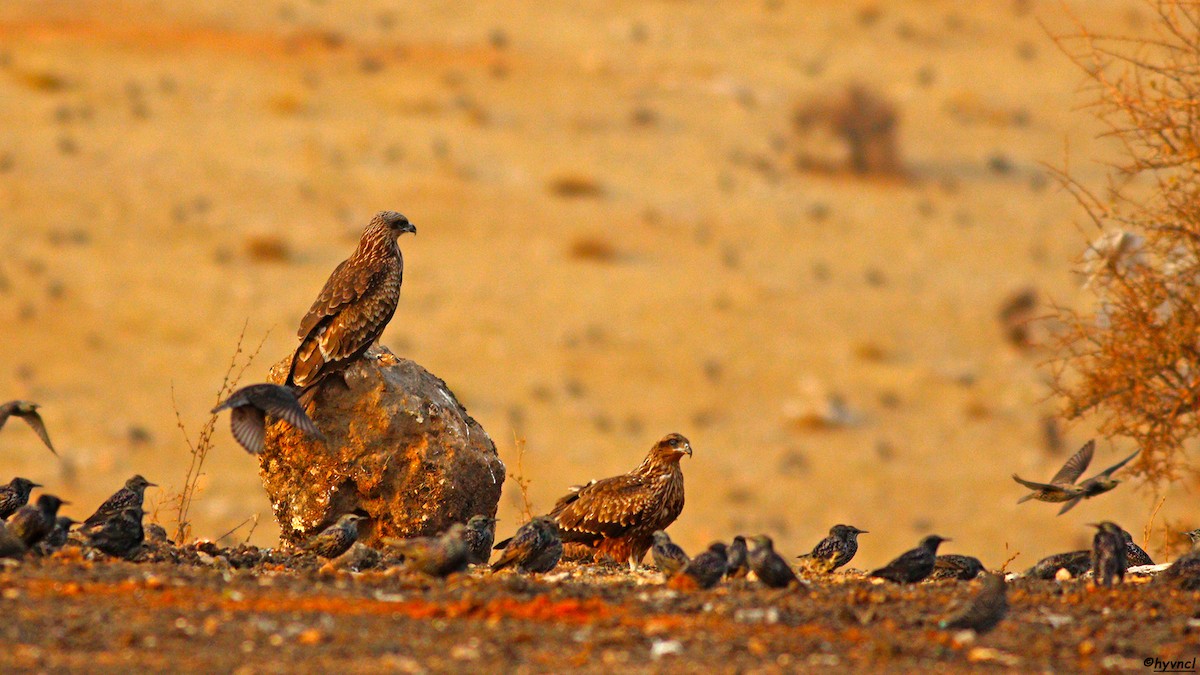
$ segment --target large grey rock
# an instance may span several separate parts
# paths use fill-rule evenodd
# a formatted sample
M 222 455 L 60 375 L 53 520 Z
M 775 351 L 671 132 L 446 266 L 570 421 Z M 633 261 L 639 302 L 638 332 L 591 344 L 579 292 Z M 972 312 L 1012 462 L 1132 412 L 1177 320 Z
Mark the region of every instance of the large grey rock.
M 345 387 L 336 375 L 320 386 L 306 409 L 326 438 L 322 442 L 280 422 L 269 419 L 264 449 L 260 456 L 260 476 L 273 505 L 283 542 L 300 543 L 335 521 L 340 514 L 360 509 L 371 517 L 360 526 L 360 541 L 375 546 L 382 537 L 431 536 L 476 514 L 495 515 L 506 470 L 491 439 L 439 379 L 414 362 L 396 357 L 385 347 L 375 347 L 345 370 Z M 268 381 L 282 384 L 290 366 L 290 356 L 272 367 Z

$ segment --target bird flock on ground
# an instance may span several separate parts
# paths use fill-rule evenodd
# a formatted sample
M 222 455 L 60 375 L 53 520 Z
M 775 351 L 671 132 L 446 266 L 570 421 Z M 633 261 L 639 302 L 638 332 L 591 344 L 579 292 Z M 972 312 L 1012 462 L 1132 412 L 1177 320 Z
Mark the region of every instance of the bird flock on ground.
M 775 550 L 773 539 L 765 534 L 715 542 L 691 557 L 665 532 L 684 510 L 684 483 L 680 460 L 694 453 L 689 440 L 675 432 L 656 442 L 639 465 L 630 472 L 572 487 L 547 514 L 532 517 L 509 538 L 494 544 L 496 518 L 480 513 L 436 536 L 382 541 L 414 572 L 441 578 L 477 566 L 536 575 L 552 571 L 566 558 L 640 566 L 647 553 L 669 587 L 680 590 L 709 589 L 727 579 L 750 579 L 776 589 L 799 588 L 849 565 L 859 550 L 858 536 L 869 532 L 844 523 L 832 526 L 828 535 L 793 562 Z M 396 238 L 417 231 L 404 215 L 386 210 L 373 217 L 353 254 L 335 269 L 300 325 L 298 345 L 285 384 L 254 384 L 235 391 L 212 412 L 230 410 L 232 435 L 251 454 L 262 452 L 268 418 L 280 420 L 319 440 L 323 435 L 306 411 L 315 388 L 328 382 L 372 347 L 397 309 L 404 265 Z M 57 513 L 66 502 L 48 493 L 29 503 L 33 489 L 43 487 L 19 476 L 0 488 L 0 559 L 49 554 L 74 544 L 113 557 L 136 560 L 147 537 L 166 540 L 166 533 L 156 525 L 144 526 L 143 493 L 154 484 L 136 474 L 81 523 Z M 983 579 L 980 590 L 960 612 L 940 623 L 943 628 L 987 631 L 1008 611 L 1005 576 L 989 572 L 976 557 L 938 554 L 940 545 L 951 540 L 932 533 L 884 566 L 866 573 L 871 579 L 911 585 L 929 579 Z M 1154 563 L 1120 526 L 1106 520 L 1096 524 L 1092 549 L 1055 554 L 1039 561 L 1023 575 L 1045 579 L 1092 574 L 1097 586 L 1120 584 L 1128 568 Z M 1033 491 L 1020 499 L 1064 504 L 1059 514 L 1118 486 L 1112 475 L 1137 456 L 1136 452 L 1095 476 L 1076 483 L 1092 460 L 1096 443 L 1089 441 L 1045 484 L 1012 476 L 1015 481 Z M 356 544 L 365 513 L 347 513 L 298 548 L 304 553 L 331 560 L 347 555 Z M 1189 532 L 1194 548 L 1156 576 L 1158 581 L 1200 591 L 1200 529 Z M 0 429 L 11 415 L 24 419 L 55 454 L 37 405 L 26 400 L 0 404 Z

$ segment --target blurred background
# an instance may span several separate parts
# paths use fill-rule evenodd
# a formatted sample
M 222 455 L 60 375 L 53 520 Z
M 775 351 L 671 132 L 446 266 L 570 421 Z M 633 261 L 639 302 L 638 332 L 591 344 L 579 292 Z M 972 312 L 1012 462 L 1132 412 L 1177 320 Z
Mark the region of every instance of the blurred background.
M 73 502 L 67 513 L 84 515 L 135 471 L 163 486 L 147 494 L 151 504 L 180 492 L 190 459 L 174 411 L 194 438 L 206 418 L 244 327 L 243 349 L 263 344 L 243 383 L 257 381 L 295 346 L 298 321 L 374 212 L 391 208 L 409 215 L 421 234 L 401 239 L 407 270 L 400 306 L 382 342 L 442 377 L 494 439 L 511 472 L 520 467 L 536 511 L 546 511 L 569 485 L 630 470 L 660 436 L 675 430 L 691 438 L 696 456 L 684 460 L 688 504 L 671 532 L 689 551 L 737 533 L 771 532 L 784 553 L 806 552 L 836 522 L 867 528 L 856 567 L 883 563 L 931 531 L 955 539 L 942 550 L 975 554 L 994 568 L 1019 551 L 1015 567 L 1091 542 L 1088 522 L 1112 518 L 1141 538 L 1157 499 L 1128 485 L 1057 518 L 1055 505 L 1015 503 L 1024 492 L 1008 476 L 1047 480 L 1093 430 L 1055 424 L 1045 337 L 1023 321 L 1087 299 L 1073 270 L 1093 232 L 1045 167 L 1067 167 L 1078 180 L 1099 189 L 1117 149 L 1085 110 L 1084 78 L 1049 38 L 1071 30 L 1074 9 L 1098 32 L 1141 34 L 1150 16 L 1140 1 L 832 2 L 393 3 L 280 0 L 266 3 L 7 0 L 0 7 L 0 398 L 37 400 L 64 461 L 56 463 L 26 426 L 11 421 L 0 436 L 0 480 L 26 475 Z M 272 546 L 278 539 L 254 460 L 235 444 L 222 417 L 192 511 L 195 535 L 215 538 L 260 513 L 251 542 Z M 519 525 L 520 492 L 510 479 L 500 506 L 502 536 Z M 1161 542 L 1162 523 L 1185 513 L 1192 497 L 1179 491 L 1165 501 L 1150 548 Z M 1133 449 L 1101 441 L 1089 476 Z

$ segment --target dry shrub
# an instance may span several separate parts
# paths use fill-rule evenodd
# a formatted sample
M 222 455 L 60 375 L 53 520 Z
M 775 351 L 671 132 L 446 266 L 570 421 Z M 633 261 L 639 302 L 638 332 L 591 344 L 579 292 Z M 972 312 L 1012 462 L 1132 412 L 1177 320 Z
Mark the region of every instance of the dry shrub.
M 849 169 L 858 174 L 897 175 L 903 173 L 897 145 L 897 134 L 899 117 L 896 107 L 880 94 L 862 85 L 855 84 L 832 96 L 820 97 L 797 106 L 792 119 L 795 132 L 802 139 L 815 128 L 824 128 L 847 144 Z M 802 154 L 797 159 L 797 165 L 802 168 L 810 168 L 821 163 Z
M 1073 310 L 1058 308 L 1056 317 L 1064 323 L 1054 367 L 1056 390 L 1065 398 L 1068 418 L 1093 417 L 1105 437 L 1132 439 L 1143 451 L 1128 470 L 1159 490 L 1188 470 L 1184 446 L 1200 433 L 1197 402 L 1200 391 L 1200 310 L 1200 55 L 1200 5 L 1176 0 L 1147 1 L 1154 14 L 1152 38 L 1128 38 L 1092 34 L 1079 23 L 1076 34 L 1055 38 L 1062 50 L 1087 74 L 1092 113 L 1107 126 L 1106 135 L 1122 143 L 1122 160 L 1112 169 L 1104 194 L 1096 194 L 1064 173 L 1059 177 L 1084 208 L 1096 232 L 1083 257 L 1085 285 L 1095 300 L 1088 308 Z

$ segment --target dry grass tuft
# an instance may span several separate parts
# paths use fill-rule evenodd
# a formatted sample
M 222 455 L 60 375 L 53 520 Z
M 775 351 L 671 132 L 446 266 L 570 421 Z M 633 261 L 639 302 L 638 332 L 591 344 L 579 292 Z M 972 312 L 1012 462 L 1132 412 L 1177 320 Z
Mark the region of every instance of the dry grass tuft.
M 516 470 L 508 472 L 508 477 L 517 485 L 521 498 L 521 512 L 526 522 L 532 518 L 533 508 L 528 492 L 530 481 L 524 474 L 524 461 L 526 445 L 526 439 L 513 435 L 517 451 Z
M 1123 161 L 1112 169 L 1108 186 L 1099 195 L 1061 172 L 1059 178 L 1086 210 L 1091 242 L 1083 257 L 1084 286 L 1092 293 L 1094 305 L 1081 309 L 1057 308 L 1057 318 L 1066 326 L 1057 339 L 1058 357 L 1051 363 L 1058 393 L 1065 399 L 1068 418 L 1092 417 L 1107 438 L 1129 438 L 1143 450 L 1129 470 L 1159 491 L 1188 470 L 1184 445 L 1200 434 L 1197 404 L 1200 399 L 1200 177 L 1200 34 L 1200 5 L 1180 0 L 1146 0 L 1153 14 L 1154 38 L 1140 39 L 1092 34 L 1077 21 L 1078 33 L 1054 38 L 1062 49 L 1088 77 L 1092 112 L 1123 147 Z

